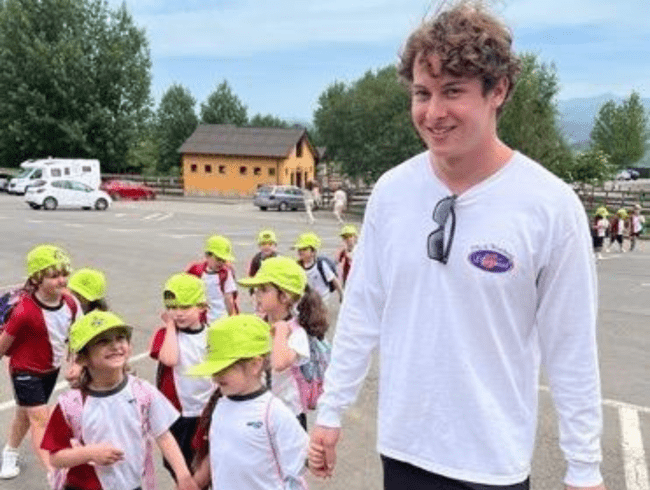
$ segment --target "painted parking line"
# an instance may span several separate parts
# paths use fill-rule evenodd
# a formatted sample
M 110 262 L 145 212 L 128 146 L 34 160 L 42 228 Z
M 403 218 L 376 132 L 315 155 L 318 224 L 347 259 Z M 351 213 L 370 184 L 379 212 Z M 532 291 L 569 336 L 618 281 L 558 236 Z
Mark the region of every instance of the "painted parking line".
M 15 407 L 15 400 L 9 400 L 0 404 L 0 412 L 10 409 Z M 129 360 L 129 363 L 134 363 L 139 361 L 149 356 L 149 352 L 144 352 L 131 357 Z M 61 381 L 55 385 L 54 392 L 70 387 L 67 381 Z
M 626 486 L 627 490 L 650 490 L 650 483 L 648 479 L 648 472 L 645 459 L 645 454 L 639 420 L 638 412 L 632 409 L 621 407 L 619 410 L 619 416 L 622 438 L 621 442 L 623 455 Z

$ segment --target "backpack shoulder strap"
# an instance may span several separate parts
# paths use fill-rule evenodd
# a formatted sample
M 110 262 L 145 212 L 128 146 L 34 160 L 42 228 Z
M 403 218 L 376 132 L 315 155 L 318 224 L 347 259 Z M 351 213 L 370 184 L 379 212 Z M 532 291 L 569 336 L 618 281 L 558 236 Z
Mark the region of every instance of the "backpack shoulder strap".
M 71 311 L 72 312 L 73 320 L 77 317 L 78 309 L 77 303 L 76 302 L 71 296 L 67 294 L 63 294 L 63 299 Z
M 154 388 L 150 385 L 134 375 L 132 378 L 132 388 L 140 416 L 144 445 L 145 456 L 143 474 L 143 487 L 148 490 L 157 490 L 155 474 L 155 463 L 153 457 L 153 448 L 151 432 L 150 414 L 150 410 L 154 394 Z
M 267 434 L 277 473 L 279 479 L 282 483 L 284 480 L 280 463 L 279 461 L 278 452 L 273 435 L 271 431 L 270 423 L 271 417 L 270 418 L 271 406 L 275 396 L 271 395 L 266 405 L 265 410 L 265 415 L 264 417 Z
M 325 259 L 321 256 L 317 256 L 316 261 L 317 268 L 325 284 L 329 284 L 329 282 L 326 277 L 324 269 L 323 263 Z
M 61 409 L 64 418 L 70 427 L 76 440 L 81 441 L 82 427 L 81 422 L 83 407 L 83 399 L 80 390 L 74 389 L 60 395 L 58 399 L 58 403 Z

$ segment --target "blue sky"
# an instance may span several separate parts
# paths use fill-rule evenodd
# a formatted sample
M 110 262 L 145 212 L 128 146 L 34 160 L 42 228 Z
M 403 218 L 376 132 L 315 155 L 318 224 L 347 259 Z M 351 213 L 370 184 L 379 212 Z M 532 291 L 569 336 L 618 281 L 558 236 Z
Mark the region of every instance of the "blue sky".
M 197 101 L 197 115 L 202 101 L 225 79 L 248 109 L 249 116 L 259 113 L 275 115 L 291 121 L 310 122 L 320 94 L 334 81 L 353 81 L 367 71 L 395 63 L 400 48 L 407 35 L 437 3 L 428 0 L 124 0 L 138 26 L 145 28 L 149 38 L 153 65 L 153 94 L 157 101 L 171 83 L 179 83 L 188 88 Z M 555 63 L 561 84 L 560 100 L 610 93 L 625 96 L 635 89 L 644 97 L 650 97 L 650 25 L 647 21 L 649 0 L 502 0 L 493 3 L 493 8 L 514 30 L 516 52 L 531 51 L 537 53 L 542 61 Z M 113 5 L 121 4 L 123 0 L 108 0 Z

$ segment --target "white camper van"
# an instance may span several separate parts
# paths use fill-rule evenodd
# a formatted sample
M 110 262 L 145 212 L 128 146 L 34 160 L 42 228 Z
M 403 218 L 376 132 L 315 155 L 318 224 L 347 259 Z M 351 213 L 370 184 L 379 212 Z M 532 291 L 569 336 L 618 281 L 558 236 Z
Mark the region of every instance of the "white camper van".
M 20 166 L 22 170 L 17 176 L 10 181 L 7 191 L 12 194 L 25 194 L 26 187 L 38 180 L 52 181 L 64 179 L 78 181 L 86 184 L 90 186 L 94 189 L 98 188 L 100 184 L 100 164 L 98 160 L 94 159 L 63 159 L 51 157 L 47 159 L 31 160 L 23 162 Z

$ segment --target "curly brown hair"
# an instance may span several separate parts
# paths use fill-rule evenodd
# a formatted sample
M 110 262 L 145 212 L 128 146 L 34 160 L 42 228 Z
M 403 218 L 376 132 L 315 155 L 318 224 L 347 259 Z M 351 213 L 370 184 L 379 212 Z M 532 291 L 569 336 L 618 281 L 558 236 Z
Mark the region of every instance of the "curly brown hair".
M 439 11 L 434 17 L 424 20 L 418 28 L 411 34 L 403 47 L 397 67 L 400 78 L 409 86 L 413 81 L 413 70 L 415 62 L 425 62 L 430 55 L 438 55 L 443 71 L 453 76 L 477 77 L 481 79 L 484 96 L 492 90 L 501 79 L 505 77 L 509 85 L 505 100 L 508 100 L 520 71 L 520 60 L 512 51 L 512 36 L 509 28 L 486 9 L 480 0 L 460 0 L 455 2 L 447 9 Z

